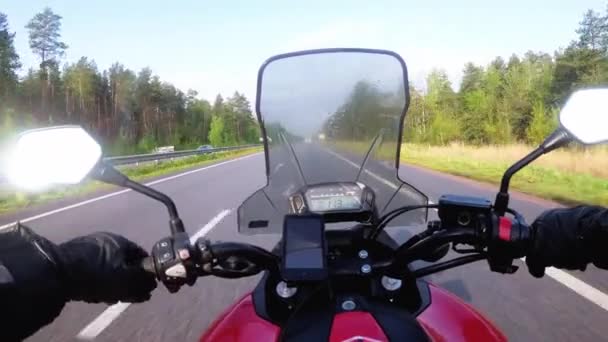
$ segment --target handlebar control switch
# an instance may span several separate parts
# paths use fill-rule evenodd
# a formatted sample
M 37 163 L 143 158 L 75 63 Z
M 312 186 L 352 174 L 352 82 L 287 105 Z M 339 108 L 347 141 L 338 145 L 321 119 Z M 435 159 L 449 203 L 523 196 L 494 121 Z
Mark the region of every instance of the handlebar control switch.
M 511 217 L 493 215 L 492 222 L 492 228 L 489 232 L 488 241 L 488 262 L 492 271 L 502 273 L 514 273 L 519 268 L 512 264 L 514 259 L 524 257 L 526 253 L 530 239 L 530 230 L 522 216 L 518 215 Z
M 196 275 L 191 270 L 194 266 L 194 262 L 191 257 L 189 236 L 185 233 L 178 233 L 170 237 L 167 237 L 159 241 L 153 246 L 152 251 L 157 278 L 164 284 L 171 293 L 177 292 L 182 285 L 186 284 L 193 285 L 196 279 Z

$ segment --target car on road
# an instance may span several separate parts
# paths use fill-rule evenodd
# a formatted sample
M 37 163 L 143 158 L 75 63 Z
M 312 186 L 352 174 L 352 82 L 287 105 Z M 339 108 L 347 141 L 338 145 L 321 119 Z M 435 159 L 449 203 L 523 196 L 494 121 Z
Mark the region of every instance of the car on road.
M 162 146 L 154 149 L 152 153 L 167 153 L 176 151 L 174 146 Z
M 212 145 L 202 145 L 197 148 L 198 151 L 207 151 L 208 154 L 211 150 L 213 150 L 214 149 Z

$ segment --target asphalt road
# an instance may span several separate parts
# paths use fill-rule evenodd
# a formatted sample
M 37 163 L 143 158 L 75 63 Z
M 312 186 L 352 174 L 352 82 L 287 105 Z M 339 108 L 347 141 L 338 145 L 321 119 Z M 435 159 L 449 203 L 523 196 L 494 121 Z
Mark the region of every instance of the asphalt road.
M 602 341 L 608 336 L 608 312 L 601 306 L 608 290 L 608 273 L 591 268 L 585 273 L 575 272 L 571 274 L 602 292 L 595 298 L 576 284 L 572 285 L 578 292 L 585 294 L 593 300 L 588 299 L 552 278 L 534 279 L 523 268 L 513 276 L 491 273 L 484 261 L 429 276 L 429 280 L 451 291 L 473 305 L 498 325 L 512 341 Z M 196 340 L 217 315 L 256 284 L 257 278 L 230 280 L 210 278 L 199 279 L 194 287 L 184 287 L 178 294 L 170 294 L 160 285 L 150 302 L 124 307 L 114 307 L 109 313 L 106 306 L 70 302 L 57 320 L 34 335 L 27 341 L 67 341 L 78 340 L 77 335 L 96 336 L 95 341 L 157 341 Z M 191 234 L 200 231 L 212 240 L 245 241 L 270 248 L 279 240 L 277 235 L 244 236 L 237 233 L 236 209 L 246 197 L 265 184 L 264 161 L 262 153 L 249 156 L 157 180 L 153 186 L 171 196 L 175 201 L 186 227 Z M 56 242 L 61 242 L 75 236 L 102 230 L 123 234 L 148 249 L 159 239 L 168 234 L 167 218 L 164 206 L 128 190 L 117 194 L 96 194 L 102 198 L 68 200 L 0 218 L 0 224 L 39 215 L 27 222 L 32 228 Z M 399 176 L 427 194 L 434 202 L 443 193 L 457 193 L 494 198 L 495 190 L 489 186 L 413 167 L 402 166 Z M 543 210 L 558 204 L 515 193 L 511 205 L 531 220 Z M 326 153 L 314 172 L 324 173 L 351 168 L 348 156 Z M 403 229 L 390 228 L 391 235 L 401 241 L 412 233 Z M 369 182 L 383 183 L 380 176 Z

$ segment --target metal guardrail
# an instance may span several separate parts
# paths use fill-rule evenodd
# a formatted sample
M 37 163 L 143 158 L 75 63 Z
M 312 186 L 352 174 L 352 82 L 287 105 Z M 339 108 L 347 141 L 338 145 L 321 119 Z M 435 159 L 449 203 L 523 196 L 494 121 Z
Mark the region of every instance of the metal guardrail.
M 234 146 L 228 147 L 224 147 L 202 150 L 194 149 L 196 150 L 187 150 L 171 152 L 143 154 L 126 156 L 107 157 L 103 160 L 113 165 L 124 165 L 135 164 L 141 162 L 146 162 L 153 161 L 176 158 L 199 155 L 218 152 L 237 150 L 261 146 L 260 144 L 252 144 L 248 145 Z

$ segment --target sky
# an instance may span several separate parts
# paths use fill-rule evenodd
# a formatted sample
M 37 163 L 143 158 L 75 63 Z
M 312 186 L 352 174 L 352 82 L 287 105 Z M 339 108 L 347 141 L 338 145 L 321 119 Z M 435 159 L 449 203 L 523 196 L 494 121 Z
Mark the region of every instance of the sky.
M 468 60 L 484 66 L 498 55 L 507 59 L 513 53 L 522 54 L 529 50 L 552 52 L 576 38 L 575 28 L 588 8 L 603 12 L 608 4 L 607 0 L 541 0 L 481 1 L 475 0 L 327 1 L 210 1 L 106 0 L 102 1 L 0 0 L 0 11 L 7 14 L 11 30 L 16 31 L 16 47 L 23 65 L 21 75 L 40 62 L 29 50 L 27 29 L 23 28 L 34 15 L 48 5 L 62 17 L 62 40 L 69 45 L 62 62 L 76 62 L 82 55 L 94 59 L 101 70 L 117 61 L 134 70 L 148 66 L 165 81 L 171 82 L 182 90 L 194 89 L 204 98 L 212 100 L 218 92 L 227 97 L 235 91 L 244 92 L 249 98 L 254 99 L 257 70 L 264 60 L 274 54 L 311 48 L 334 47 L 364 47 L 394 50 L 403 57 L 409 69 L 410 81 L 414 86 L 423 87 L 425 75 L 434 68 L 444 68 L 455 86 L 460 82 L 463 66 Z

